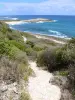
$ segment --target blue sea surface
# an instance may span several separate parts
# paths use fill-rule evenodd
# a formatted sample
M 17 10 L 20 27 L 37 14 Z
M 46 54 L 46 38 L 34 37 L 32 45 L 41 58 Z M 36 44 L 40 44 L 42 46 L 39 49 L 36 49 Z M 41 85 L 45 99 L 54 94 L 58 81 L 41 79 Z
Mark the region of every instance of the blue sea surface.
M 55 22 L 46 22 L 32 23 L 25 23 L 10 25 L 10 27 L 11 27 L 18 30 L 27 32 L 31 32 L 35 34 L 37 33 L 38 34 L 43 34 L 47 35 L 52 36 L 63 38 L 66 38 L 75 37 L 75 16 L 67 16 L 53 15 L 13 15 L 11 16 L 0 16 L 0 19 L 5 19 L 6 20 L 10 19 L 11 21 L 11 19 L 16 20 L 18 19 L 23 20 L 30 19 L 39 18 L 43 18 L 55 20 Z

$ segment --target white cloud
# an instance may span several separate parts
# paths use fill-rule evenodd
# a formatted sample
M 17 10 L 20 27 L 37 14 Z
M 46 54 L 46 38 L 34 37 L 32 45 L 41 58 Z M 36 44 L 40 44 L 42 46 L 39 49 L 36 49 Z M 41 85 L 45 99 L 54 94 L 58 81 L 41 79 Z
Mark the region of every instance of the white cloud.
M 47 14 L 47 15 L 51 14 L 55 15 L 55 14 L 59 15 L 57 14 L 65 14 L 63 15 L 67 14 L 71 15 L 74 14 L 75 16 L 75 0 L 48 0 L 43 2 L 37 3 L 3 3 L 5 2 L 1 3 L 0 4 L 1 5 L 3 5 L 3 7 L 1 6 L 0 14 L 25 14 L 23 15 L 27 14 L 31 15 L 29 14 L 35 14 L 33 15 L 38 14 L 40 14 L 38 15 L 43 14 Z

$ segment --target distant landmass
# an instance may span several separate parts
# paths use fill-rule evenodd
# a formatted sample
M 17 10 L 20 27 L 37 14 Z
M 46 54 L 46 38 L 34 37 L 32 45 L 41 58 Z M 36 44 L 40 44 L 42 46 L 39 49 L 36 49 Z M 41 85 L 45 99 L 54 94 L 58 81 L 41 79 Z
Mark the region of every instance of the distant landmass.
M 41 22 L 53 22 L 54 20 L 47 19 L 43 18 L 36 18 L 36 19 L 24 20 L 1 20 L 6 22 L 7 22 L 7 23 L 12 21 L 15 22 L 23 21 L 24 22 L 31 22 L 31 23 L 43 21 Z

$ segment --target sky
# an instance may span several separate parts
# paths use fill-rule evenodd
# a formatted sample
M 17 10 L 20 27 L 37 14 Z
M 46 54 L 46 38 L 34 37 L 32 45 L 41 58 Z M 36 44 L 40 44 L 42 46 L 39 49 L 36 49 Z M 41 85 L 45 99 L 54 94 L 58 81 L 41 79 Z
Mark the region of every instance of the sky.
M 75 0 L 0 0 L 0 15 L 75 15 Z

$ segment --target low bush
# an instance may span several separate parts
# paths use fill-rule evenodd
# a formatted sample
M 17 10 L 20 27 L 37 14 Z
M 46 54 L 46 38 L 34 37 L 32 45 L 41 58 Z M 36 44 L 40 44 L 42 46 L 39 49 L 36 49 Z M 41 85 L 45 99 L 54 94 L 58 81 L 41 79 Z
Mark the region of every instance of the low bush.
M 34 46 L 34 42 L 30 41 L 28 41 L 25 43 L 31 46 L 32 49 Z
M 7 83 L 19 82 L 21 79 L 25 80 L 25 82 L 28 81 L 29 76 L 32 74 L 32 70 L 28 67 L 28 63 L 26 62 L 27 63 L 18 62 L 15 60 L 9 60 L 9 58 L 5 56 L 1 56 L 3 57 L 0 57 L 0 80 L 5 81 Z M 25 79 L 25 77 L 26 77 L 26 78 Z
M 12 46 L 12 45 L 7 42 L 9 41 L 4 41 L 6 40 L 2 41 L 4 40 L 0 41 L 0 54 L 8 54 Z
M 9 29 L 8 25 L 0 21 L 0 30 L 3 34 L 7 34 L 6 33 Z
M 45 50 L 45 47 L 39 46 L 34 46 L 34 48 L 33 49 L 38 52 L 39 51 Z
M 60 71 L 58 75 L 64 76 L 68 76 L 69 72 L 67 71 Z
M 10 40 L 15 40 L 19 42 L 20 41 L 24 42 L 23 41 L 23 39 L 21 33 L 18 31 L 12 30 L 12 32 L 7 32 L 7 38 Z
M 0 41 L 0 53 L 1 55 L 6 55 L 9 56 L 10 58 L 13 58 L 20 61 L 23 61 L 24 62 L 24 60 L 26 60 L 25 62 L 27 62 L 26 53 L 22 51 L 24 50 L 24 47 L 20 45 L 22 45 L 16 42 L 13 43 L 8 40 L 7 41 L 4 40 L 4 41 Z M 19 44 L 19 45 L 16 46 L 16 44 Z M 17 47 L 19 47 L 17 48 Z M 19 48 L 21 48 L 19 49 Z M 20 50 L 20 49 L 22 49 Z M 15 44 L 15 45 L 14 45 Z
M 70 87 L 71 91 L 73 91 L 74 93 L 75 89 L 75 65 L 70 65 L 68 69 L 69 71 L 68 79 L 70 83 Z
M 0 33 L 0 40 L 4 39 L 5 37 L 5 36 L 1 31 Z
M 49 71 L 54 71 L 52 70 L 56 69 L 56 63 L 55 50 L 46 50 L 42 52 L 38 55 L 37 60 L 38 66 L 46 66 Z
M 17 67 L 18 69 L 18 64 L 14 61 L 8 59 L 10 58 L 6 57 L 1 57 L 0 60 L 0 80 L 5 81 L 7 83 L 16 82 L 14 81 L 19 81 L 19 73 Z
M 68 44 L 63 47 L 58 49 L 56 52 L 57 61 L 58 65 L 62 66 L 65 67 L 63 66 L 68 67 L 71 63 L 72 65 L 75 64 L 75 45 L 71 43 Z
M 21 62 L 25 64 L 29 63 L 28 62 L 28 59 L 26 53 L 21 51 L 17 51 L 19 52 L 16 52 L 15 59 L 16 60 L 19 62 Z
M 70 40 L 68 44 L 75 44 L 75 38 L 73 38 L 71 39 Z
M 29 58 L 33 60 L 34 58 L 35 60 L 37 56 L 37 52 L 35 51 L 31 48 L 27 48 L 25 51 Z
M 22 92 L 20 96 L 19 100 L 31 100 L 30 97 L 30 95 L 26 92 Z
M 70 64 L 73 65 L 75 64 L 75 47 L 74 42 L 72 43 L 72 42 L 67 44 L 61 48 L 52 49 L 48 50 L 44 50 L 43 52 L 39 54 L 37 61 L 37 63 L 41 66 L 45 66 L 49 69 L 48 70 L 52 71 L 50 70 L 55 70 L 53 71 L 62 69 L 67 68 L 68 68 L 68 67 Z
M 14 45 L 19 49 L 23 51 L 25 51 L 25 50 L 27 47 L 25 43 L 23 42 L 19 42 L 15 40 L 11 40 L 10 43 Z

